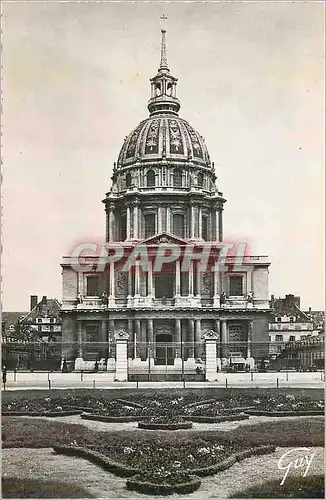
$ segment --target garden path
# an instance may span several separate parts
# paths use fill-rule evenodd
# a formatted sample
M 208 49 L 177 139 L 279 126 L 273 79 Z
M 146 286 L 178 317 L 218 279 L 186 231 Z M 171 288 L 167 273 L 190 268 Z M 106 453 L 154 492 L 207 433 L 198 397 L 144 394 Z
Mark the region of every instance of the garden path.
M 129 492 L 125 487 L 125 479 L 119 478 L 84 459 L 54 454 L 51 449 L 13 449 L 2 449 L 2 467 L 3 475 L 21 477 L 34 477 L 51 480 L 76 483 L 90 491 L 97 498 L 113 499 L 120 498 L 150 499 L 149 496 Z M 198 500 L 205 498 L 214 500 L 227 498 L 232 493 L 269 480 L 282 478 L 284 471 L 279 470 L 277 464 L 283 454 L 293 448 L 277 448 L 274 454 L 252 457 L 235 464 L 225 472 L 202 479 L 201 489 L 181 499 Z M 309 453 L 315 453 L 308 475 L 324 473 L 324 448 L 309 448 Z M 154 497 L 178 500 L 182 498 L 178 495 L 172 495 L 167 497 Z M 298 450 L 292 455 L 292 459 L 302 456 L 302 452 Z M 297 469 L 296 474 L 303 475 L 303 469 Z M 289 475 L 291 476 L 295 473 L 291 471 Z
M 217 431 L 215 430 L 227 431 L 235 429 L 238 427 L 246 425 L 252 425 L 265 422 L 281 420 L 284 421 L 285 418 L 288 420 L 297 419 L 310 419 L 312 418 L 323 419 L 323 416 L 310 416 L 308 417 L 304 416 L 300 417 L 296 416 L 291 417 L 279 417 L 257 416 L 252 416 L 247 420 L 233 421 L 217 423 L 193 423 L 193 427 L 191 429 L 176 431 L 173 432 L 211 431 Z M 87 420 L 81 419 L 79 415 L 71 415 L 73 416 L 57 417 L 22 417 L 25 418 L 41 418 L 45 420 L 50 420 L 74 424 L 80 424 L 94 431 L 105 431 L 109 432 L 124 431 L 139 431 L 137 422 L 119 423 L 113 423 L 101 422 L 93 420 Z M 156 430 L 154 431 L 146 430 L 146 432 L 159 432 Z

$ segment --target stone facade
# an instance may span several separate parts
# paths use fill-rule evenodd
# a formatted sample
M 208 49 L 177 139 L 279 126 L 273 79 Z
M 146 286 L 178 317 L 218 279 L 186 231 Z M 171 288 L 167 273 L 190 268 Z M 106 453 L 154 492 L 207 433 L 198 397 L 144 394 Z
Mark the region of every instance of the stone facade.
M 269 259 L 264 256 L 248 256 L 240 269 L 236 268 L 236 257 L 227 257 L 225 270 L 214 270 L 223 243 L 223 206 L 226 201 L 216 185 L 216 173 L 202 136 L 178 115 L 180 104 L 176 96 L 176 79 L 170 74 L 165 51 L 165 32 L 162 30 L 162 59 L 158 73 L 151 81 L 151 96 L 148 106 L 150 116 L 139 124 L 125 140 L 117 161 L 114 165 L 111 188 L 103 200 L 106 214 L 106 239 L 109 244 L 115 244 L 123 249 L 124 258 L 98 269 L 99 258 L 83 258 L 88 265 L 88 270 L 75 270 L 70 257 L 64 257 L 62 264 L 63 286 L 63 339 L 67 342 L 63 356 L 75 360 L 75 368 L 82 368 L 97 360 L 101 365 L 119 368 L 121 378 L 127 366 L 121 362 L 116 349 L 127 353 L 129 373 L 140 371 L 160 372 L 161 367 L 172 373 L 195 369 L 197 363 L 205 362 L 206 352 L 209 352 L 209 378 L 212 379 L 212 352 L 216 359 L 216 368 L 223 368 L 235 358 L 253 367 L 255 357 L 264 357 L 268 351 L 268 324 L 270 312 L 268 282 Z M 156 271 L 156 255 L 163 244 L 176 246 L 180 253 L 177 259 L 165 264 L 160 271 Z M 190 246 L 201 256 L 210 247 L 209 257 L 204 270 L 200 269 L 199 260 L 190 260 L 190 266 L 183 267 L 183 260 Z M 125 268 L 126 259 L 145 246 L 148 257 L 146 266 L 136 262 L 129 270 Z M 117 331 L 127 332 L 123 342 L 117 340 Z M 207 341 L 203 335 L 207 331 L 214 331 L 216 335 Z M 256 342 L 267 343 L 257 347 Z

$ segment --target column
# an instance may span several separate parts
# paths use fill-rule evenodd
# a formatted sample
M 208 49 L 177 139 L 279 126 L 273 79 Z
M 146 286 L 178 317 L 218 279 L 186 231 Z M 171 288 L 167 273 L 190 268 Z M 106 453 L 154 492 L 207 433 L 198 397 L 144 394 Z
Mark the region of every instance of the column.
M 181 344 L 181 320 L 177 318 L 176 320 L 175 318 L 175 331 L 176 333 L 175 340 L 177 344 Z M 181 355 L 181 345 L 177 345 L 178 356 L 176 357 L 180 357 Z
M 158 226 L 157 224 L 158 229 L 157 229 L 159 234 L 160 233 L 162 232 L 162 226 L 163 228 L 162 224 L 163 220 L 162 222 L 162 207 L 160 206 L 158 206 L 158 216 L 157 214 L 158 220 Z
M 221 356 L 221 334 L 220 321 L 218 318 L 214 323 L 215 332 L 218 334 L 217 341 L 217 361 L 219 368 L 221 368 L 221 364 L 220 360 Z
M 133 210 L 134 221 L 133 224 L 133 237 L 134 239 L 138 239 L 139 236 L 138 231 L 138 202 L 135 202 Z
M 135 320 L 135 331 L 134 342 L 136 358 L 141 358 L 141 346 L 139 345 L 141 341 L 141 329 L 140 320 Z
M 195 264 L 196 270 L 196 296 L 199 296 L 200 298 L 201 292 L 201 272 L 200 265 L 201 265 L 200 261 L 195 261 L 194 266 Z
M 213 272 L 214 285 L 214 289 L 213 306 L 217 308 L 220 308 L 220 275 L 219 271 L 215 270 L 211 272 Z
M 167 206 L 166 211 L 166 231 L 167 233 L 171 233 L 171 219 L 170 208 L 171 207 Z
M 222 210 L 220 209 L 218 213 L 218 234 L 219 236 L 218 241 L 222 242 L 223 240 L 223 223 L 222 214 Z
M 190 231 L 190 237 L 193 238 L 195 237 L 195 209 L 194 205 L 191 205 L 191 212 Z
M 101 325 L 101 350 L 100 348 L 101 354 L 101 358 L 107 358 L 108 356 L 108 352 L 107 333 L 107 327 L 108 325 L 106 320 L 102 320 Z
M 188 279 L 188 296 L 193 296 L 194 287 L 193 273 L 193 261 L 191 261 L 189 266 Z
M 131 206 L 127 205 L 127 215 L 126 226 L 127 239 L 130 239 L 131 235 L 130 234 L 131 222 L 130 211 L 130 207 Z
M 149 298 L 153 298 L 153 272 L 152 261 L 149 257 L 148 261 L 148 265 L 147 282 L 147 295 Z
M 227 325 L 226 320 L 221 320 L 221 360 L 224 360 L 226 359 L 228 355 L 227 350 L 226 341 L 227 343 Z M 225 361 L 222 363 L 226 365 Z
M 154 340 L 154 334 L 153 319 L 148 319 L 147 322 L 148 341 L 151 344 L 153 344 Z
M 114 205 L 110 205 L 109 210 L 109 215 L 108 213 L 109 221 L 109 238 L 108 240 L 109 242 L 114 241 Z
M 195 343 L 196 341 L 195 348 L 195 358 L 201 358 L 201 319 L 196 319 L 195 322 Z
M 175 270 L 176 288 L 175 297 L 180 297 L 180 286 L 181 282 L 180 277 L 180 262 L 178 259 L 176 262 Z
M 83 295 L 84 297 L 84 276 L 83 272 L 79 271 L 78 272 L 78 278 L 77 293 L 80 293 L 82 297 Z
M 194 358 L 194 321 L 193 319 L 189 319 L 188 322 L 188 341 L 189 343 L 187 347 L 188 347 L 188 358 Z
M 80 321 L 78 321 L 77 326 L 77 335 L 78 353 L 78 358 L 83 358 L 83 323 Z
M 252 334 L 252 321 L 249 321 L 248 324 L 248 328 L 247 345 L 247 359 L 251 358 L 252 356 L 251 350 Z
M 140 271 L 139 264 L 137 261 L 135 264 L 135 297 L 139 297 L 140 295 Z
M 110 273 L 109 300 L 109 306 L 114 306 L 115 304 L 115 269 L 114 262 L 110 262 Z
M 201 238 L 202 238 L 202 207 L 199 207 L 198 220 L 198 237 Z
M 217 208 L 215 211 L 215 239 L 216 241 L 220 241 L 219 238 L 219 212 Z

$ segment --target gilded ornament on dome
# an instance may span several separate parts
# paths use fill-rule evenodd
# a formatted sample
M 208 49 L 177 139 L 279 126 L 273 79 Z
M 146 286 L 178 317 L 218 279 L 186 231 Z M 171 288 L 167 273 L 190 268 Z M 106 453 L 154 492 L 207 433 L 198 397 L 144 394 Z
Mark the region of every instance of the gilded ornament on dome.
M 183 153 L 183 145 L 181 137 L 181 133 L 179 127 L 179 125 L 176 120 L 172 120 L 170 121 L 169 122 L 169 129 L 170 149 L 170 153 L 184 154 Z
M 143 123 L 141 123 L 133 132 L 130 137 L 126 153 L 126 158 L 131 158 L 135 156 L 137 141 L 141 130 L 143 126 Z
M 156 120 L 153 120 L 150 126 L 147 136 L 145 147 L 145 154 L 157 154 L 158 152 L 158 142 L 159 132 L 160 122 L 157 118 Z

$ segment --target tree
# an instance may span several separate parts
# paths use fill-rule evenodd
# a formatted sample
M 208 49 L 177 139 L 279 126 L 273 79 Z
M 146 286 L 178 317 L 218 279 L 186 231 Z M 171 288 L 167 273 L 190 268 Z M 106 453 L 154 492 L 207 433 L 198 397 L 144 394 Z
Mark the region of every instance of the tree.
M 12 332 L 11 337 L 11 341 L 16 342 L 33 342 L 38 341 L 40 340 L 38 335 L 37 328 L 33 325 L 27 323 L 19 322 L 16 325 L 15 330 Z

